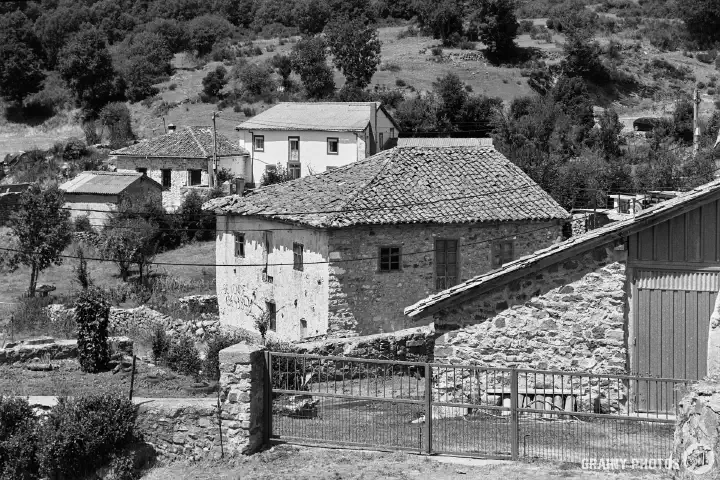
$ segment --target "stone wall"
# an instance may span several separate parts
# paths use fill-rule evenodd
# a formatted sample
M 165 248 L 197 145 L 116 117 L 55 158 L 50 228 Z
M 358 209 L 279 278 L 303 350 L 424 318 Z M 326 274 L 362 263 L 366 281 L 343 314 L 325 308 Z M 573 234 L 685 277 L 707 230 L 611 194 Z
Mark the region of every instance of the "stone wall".
M 497 223 L 499 224 L 366 226 L 338 229 L 329 232 L 330 283 L 328 333 L 338 336 L 361 335 L 396 331 L 417 325 L 402 313 L 405 307 L 437 291 L 435 283 L 435 239 L 457 239 L 459 246 L 459 268 L 458 283 L 492 269 L 492 240 L 503 237 L 514 237 L 514 254 L 516 258 L 550 245 L 562 236 L 562 227 L 557 223 Z M 380 246 L 399 246 L 401 250 L 401 270 L 392 272 L 379 272 L 379 250 Z M 368 261 L 341 262 L 346 259 L 364 258 Z
M 0 364 L 11 364 L 17 362 L 25 362 L 41 360 L 57 360 L 77 358 L 78 354 L 77 340 L 56 340 L 52 338 L 40 338 L 36 339 L 30 339 L 14 343 L 9 343 L 0 349 Z M 126 337 L 109 337 L 108 340 L 112 351 L 127 355 L 133 355 L 133 341 Z
M 677 478 L 686 479 L 715 479 L 720 478 L 720 382 L 716 376 L 709 380 L 702 381 L 692 387 L 690 391 L 684 396 L 679 405 L 679 412 L 675 430 L 673 458 L 677 461 L 680 471 Z
M 293 344 L 293 351 L 297 353 L 327 356 L 339 356 L 374 359 L 425 362 L 432 362 L 433 358 L 434 342 L 436 335 L 434 329 L 430 326 L 425 326 L 384 334 L 379 334 L 346 338 L 332 338 L 325 340 Z

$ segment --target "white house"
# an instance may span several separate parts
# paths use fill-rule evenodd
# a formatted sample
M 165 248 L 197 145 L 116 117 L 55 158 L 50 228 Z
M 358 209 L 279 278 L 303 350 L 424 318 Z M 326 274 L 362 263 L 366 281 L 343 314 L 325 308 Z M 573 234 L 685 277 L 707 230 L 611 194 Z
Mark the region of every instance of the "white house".
M 379 102 L 293 102 L 278 104 L 235 127 L 240 135 L 240 146 L 250 151 L 253 179 L 245 179 L 250 183 L 259 184 L 263 173 L 279 164 L 287 167 L 295 178 L 325 171 L 368 157 L 392 145 L 391 139 L 398 138 L 399 126 Z

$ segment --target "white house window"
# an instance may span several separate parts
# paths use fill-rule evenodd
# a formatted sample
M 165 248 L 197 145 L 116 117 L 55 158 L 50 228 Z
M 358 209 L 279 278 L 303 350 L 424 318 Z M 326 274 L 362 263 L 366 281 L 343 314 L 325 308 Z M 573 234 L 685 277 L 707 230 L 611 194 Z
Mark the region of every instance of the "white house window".
M 337 155 L 339 152 L 339 139 L 330 137 L 331 138 L 327 138 L 327 153 L 333 155 Z
M 268 323 L 267 328 L 271 331 L 276 331 L 276 304 L 273 302 L 266 302 L 266 305 L 268 317 Z
M 253 147 L 254 151 L 264 151 L 264 136 L 260 135 L 255 135 L 257 136 L 253 136 Z
M 492 245 L 492 268 L 498 268 L 504 264 L 512 261 L 514 256 L 514 245 L 512 240 L 508 241 L 497 242 Z
M 401 251 L 400 247 L 386 246 L 388 247 L 380 247 L 379 264 L 379 270 L 382 272 L 399 271 L 401 263 Z
M 303 271 L 303 245 L 299 243 L 293 243 L 293 266 L 294 270 Z
M 300 137 L 288 137 L 288 162 L 300 162 Z
M 245 236 L 243 233 L 235 232 L 234 236 L 235 258 L 245 258 Z
M 201 170 L 188 170 L 188 185 L 193 186 L 197 186 L 201 185 L 201 178 L 202 180 Z

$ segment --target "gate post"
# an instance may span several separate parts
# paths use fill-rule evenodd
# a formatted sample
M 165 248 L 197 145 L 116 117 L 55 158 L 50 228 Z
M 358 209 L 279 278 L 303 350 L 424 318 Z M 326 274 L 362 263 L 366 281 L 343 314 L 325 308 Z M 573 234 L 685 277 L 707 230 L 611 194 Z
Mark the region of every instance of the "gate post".
M 426 412 L 425 416 L 424 435 L 427 440 L 427 444 L 424 452 L 428 455 L 432 454 L 432 369 L 430 364 L 426 362 L 425 367 L 425 408 Z
M 265 446 L 269 447 L 272 436 L 273 396 L 272 391 L 273 387 L 272 382 L 272 353 L 268 349 L 265 353 L 265 380 L 264 384 L 265 388 L 264 396 L 265 402 L 263 410 L 264 418 L 264 422 L 263 441 Z
M 513 367 L 510 371 L 511 409 L 510 415 L 511 445 L 511 458 L 515 461 L 519 459 L 519 425 L 518 402 L 518 381 L 517 370 Z

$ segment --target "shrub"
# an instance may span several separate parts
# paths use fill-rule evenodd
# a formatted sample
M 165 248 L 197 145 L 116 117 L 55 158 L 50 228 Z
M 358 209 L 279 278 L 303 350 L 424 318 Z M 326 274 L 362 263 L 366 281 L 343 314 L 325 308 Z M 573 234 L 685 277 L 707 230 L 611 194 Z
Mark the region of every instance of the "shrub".
M 418 36 L 418 30 L 413 26 L 415 25 L 410 25 L 405 29 L 399 32 L 397 37 L 398 39 L 402 39 L 408 37 L 414 37 Z
M 177 85 L 176 83 L 172 83 L 168 86 L 168 90 L 173 91 L 177 89 Z
M 197 375 L 201 367 L 201 362 L 198 350 L 195 346 L 193 340 L 188 336 L 181 336 L 172 340 L 166 355 L 166 364 L 172 370 L 185 375 Z
M 92 232 L 94 231 L 90 222 L 89 215 L 79 215 L 74 221 L 73 227 L 75 232 Z
M 433 56 L 442 56 L 443 54 L 443 50 L 441 46 L 436 46 L 431 48 L 431 52 Z
M 63 159 L 66 161 L 74 161 L 88 154 L 87 148 L 84 142 L 77 138 L 73 137 L 68 140 L 64 148 L 63 153 Z
M 36 478 L 38 467 L 36 459 L 37 427 L 37 420 L 27 400 L 22 398 L 0 396 L 0 479 L 6 480 L 30 478 Z
M 522 34 L 525 33 L 530 33 L 532 30 L 534 25 L 532 21 L 530 20 L 523 20 L 519 22 L 519 26 L 518 33 Z
M 210 98 L 219 96 L 221 90 L 227 83 L 227 70 L 221 65 L 214 70 L 208 73 L 202 80 L 203 89 L 202 93 Z
M 475 50 L 476 46 L 475 42 L 470 41 L 466 40 L 462 40 L 458 45 L 460 49 L 465 50 Z
M 395 85 L 399 87 L 404 87 L 407 85 L 406 81 L 400 78 L 397 78 L 395 81 Z
M 161 326 L 156 326 L 153 330 L 151 336 L 151 349 L 154 361 L 157 363 L 164 361 L 170 348 L 170 341 L 163 327 Z
M 392 61 L 391 61 L 380 63 L 379 70 L 384 71 L 389 71 L 396 72 L 401 71 L 401 69 L 400 65 L 396 62 Z
M 256 115 L 256 110 L 253 108 L 249 106 L 246 106 L 241 108 L 241 110 L 244 115 L 249 118 L 250 117 L 252 117 Z
M 76 313 L 76 321 L 78 325 L 78 358 L 83 372 L 95 373 L 105 368 L 109 360 L 109 351 L 107 339 L 108 335 L 108 323 L 110 306 L 101 290 L 96 287 L 92 287 L 79 293 L 75 303 Z
M 140 478 L 137 471 L 136 473 L 133 456 L 126 453 L 125 454 L 113 455 L 110 465 L 110 469 L 109 476 L 105 478 L 108 480 L 135 480 Z
M 706 88 L 706 84 L 703 82 L 701 81 L 697 83 L 697 88 L 702 90 Z
M 714 88 L 710 88 L 707 90 L 707 94 L 710 95 L 715 95 L 716 91 Z
M 138 410 L 126 397 L 111 393 L 105 392 L 77 398 L 59 398 L 57 404 L 51 411 L 39 431 L 38 456 L 41 474 L 50 478 L 83 478 L 109 462 L 114 454 L 135 440 L 135 422 Z

